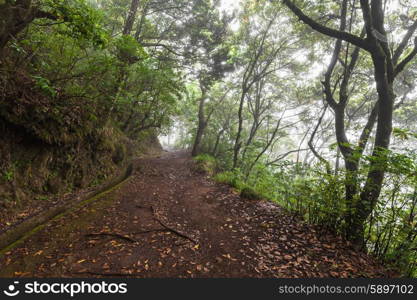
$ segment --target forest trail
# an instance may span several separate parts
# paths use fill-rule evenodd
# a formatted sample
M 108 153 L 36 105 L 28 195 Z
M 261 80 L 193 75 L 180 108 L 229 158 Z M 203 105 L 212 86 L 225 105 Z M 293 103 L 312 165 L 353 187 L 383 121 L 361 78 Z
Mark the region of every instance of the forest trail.
M 215 183 L 204 174 L 198 172 L 193 162 L 185 152 L 175 152 L 152 158 L 135 160 L 135 169 L 129 180 L 97 201 L 54 220 L 0 258 L 0 276 L 73 277 L 122 277 L 126 276 L 141 277 L 380 277 L 390 275 L 370 257 L 356 251 L 341 239 L 304 223 L 285 213 L 281 208 L 270 202 L 243 199 L 228 186 Z

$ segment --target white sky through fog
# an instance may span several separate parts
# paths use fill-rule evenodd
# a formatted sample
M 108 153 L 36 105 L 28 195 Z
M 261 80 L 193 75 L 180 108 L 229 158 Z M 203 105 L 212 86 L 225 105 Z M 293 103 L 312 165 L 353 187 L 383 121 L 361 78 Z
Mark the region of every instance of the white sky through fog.
M 226 10 L 232 10 L 238 8 L 240 4 L 240 1 L 238 0 L 221 0 L 221 9 Z

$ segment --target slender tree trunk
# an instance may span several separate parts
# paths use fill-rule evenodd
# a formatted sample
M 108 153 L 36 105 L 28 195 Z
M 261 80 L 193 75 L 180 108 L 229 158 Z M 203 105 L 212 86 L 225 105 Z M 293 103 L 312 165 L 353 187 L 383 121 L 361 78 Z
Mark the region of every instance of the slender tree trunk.
M 220 140 L 221 138 L 225 130 L 226 129 L 222 129 L 218 134 L 216 138 L 216 142 L 215 143 L 212 151 L 211 152 L 213 156 L 216 156 L 217 154 L 218 144 L 219 146 Z
M 244 100 L 247 92 L 245 88 L 244 88 L 241 95 L 238 113 L 238 129 L 234 145 L 233 152 L 233 168 L 236 168 L 238 164 L 238 158 L 241 147 L 241 135 L 243 128 L 243 112 Z
M 149 0 L 145 0 L 145 2 L 141 2 L 141 14 L 140 19 L 137 25 L 134 37 L 139 42 L 141 42 L 141 36 L 143 28 L 146 18 L 149 6 Z
M 258 154 L 255 159 L 249 166 L 249 167 L 246 172 L 246 178 L 247 180 L 249 176 L 251 171 L 258 161 L 262 156 L 269 148 L 273 142 L 279 130 L 283 116 L 283 114 L 279 120 L 278 120 L 274 130 L 270 138 L 267 142 L 262 151 L 259 153 Z
M 327 174 L 330 174 L 331 172 L 330 165 L 328 161 L 322 156 L 317 151 L 314 146 L 313 141 L 316 134 L 322 122 L 328 107 L 328 105 L 326 104 L 318 121 L 312 133 L 309 142 L 308 140 L 308 145 L 311 151 L 317 159 L 325 165 Z
M 336 177 L 337 176 L 339 171 L 340 165 L 340 159 L 341 153 L 339 147 L 337 147 L 336 159 L 335 164 L 335 169 L 334 173 Z
M 131 5 L 125 23 L 123 30 L 123 34 L 125 35 L 129 35 L 131 33 L 136 16 L 137 12 L 140 2 L 140 0 L 132 0 L 131 3 Z
M 199 100 L 198 122 L 198 125 L 196 134 L 192 150 L 192 156 L 197 156 L 200 152 L 201 141 L 204 134 L 205 129 L 207 125 L 206 119 L 205 116 L 205 110 L 206 92 L 205 88 L 202 88 L 202 95 Z

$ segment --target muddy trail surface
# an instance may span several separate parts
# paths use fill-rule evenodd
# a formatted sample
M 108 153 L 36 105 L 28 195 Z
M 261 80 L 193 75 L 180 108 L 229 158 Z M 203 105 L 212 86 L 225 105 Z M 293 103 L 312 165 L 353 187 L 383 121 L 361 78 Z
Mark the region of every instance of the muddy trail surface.
M 0 277 L 49 277 L 378 277 L 391 276 L 374 259 L 353 249 L 348 243 L 329 233 L 323 233 L 315 227 L 304 223 L 288 214 L 280 207 L 268 201 L 255 201 L 243 199 L 230 187 L 216 183 L 200 172 L 185 152 L 175 152 L 152 158 L 136 160 L 133 174 L 128 180 L 93 203 L 73 211 L 53 220 L 0 258 Z

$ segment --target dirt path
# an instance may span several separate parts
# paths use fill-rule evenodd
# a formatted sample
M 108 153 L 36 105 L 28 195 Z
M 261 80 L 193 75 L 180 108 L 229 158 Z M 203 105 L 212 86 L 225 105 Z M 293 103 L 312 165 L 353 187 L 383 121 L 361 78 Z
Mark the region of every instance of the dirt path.
M 269 202 L 242 199 L 228 187 L 214 183 L 203 174 L 196 173 L 193 163 L 184 152 L 169 153 L 161 157 L 136 161 L 134 174 L 127 182 L 98 201 L 53 221 L 0 259 L 0 276 L 75 277 L 125 276 L 146 277 L 365 277 L 379 277 L 388 275 L 374 260 L 362 253 L 357 253 L 345 242 L 331 235 L 320 232 L 315 228 L 293 219 L 277 206 Z

